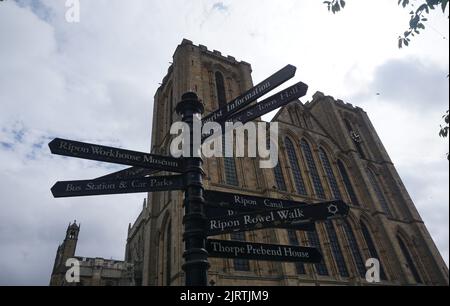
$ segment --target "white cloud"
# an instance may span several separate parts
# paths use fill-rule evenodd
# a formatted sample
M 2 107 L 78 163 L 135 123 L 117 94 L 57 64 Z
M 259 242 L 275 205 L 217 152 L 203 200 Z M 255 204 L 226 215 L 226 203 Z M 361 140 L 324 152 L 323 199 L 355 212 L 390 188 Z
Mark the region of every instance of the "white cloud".
M 407 26 L 407 13 L 390 0 L 379 0 L 367 10 L 367 1 L 348 1 L 346 9 L 337 15 L 330 15 L 321 2 L 288 0 L 275 3 L 267 0 L 229 1 L 159 1 L 137 0 L 127 2 L 116 0 L 81 1 L 81 23 L 70 24 L 65 21 L 65 1 L 43 0 L 42 1 L 7 1 L 0 4 L 0 27 L 5 30 L 0 32 L 0 168 L 2 174 L 0 220 L 0 284 L 47 284 L 56 248 L 61 241 L 67 223 L 74 218 L 83 222 L 78 252 L 82 255 L 122 258 L 128 222 L 132 222 L 139 212 L 143 195 L 110 196 L 63 200 L 52 199 L 49 189 L 56 180 L 93 178 L 121 168 L 111 165 L 50 155 L 46 142 L 55 136 L 124 147 L 135 150 L 149 151 L 153 96 L 168 67 L 175 48 L 184 37 L 251 63 L 255 84 L 289 63 L 298 66 L 297 79 L 310 85 L 309 97 L 317 90 L 342 98 L 362 96 L 361 88 L 370 90 L 377 75 L 377 67 L 395 59 L 418 58 L 422 62 L 448 70 L 448 46 L 436 32 L 430 29 L 416 38 L 411 47 L 399 51 L 396 46 L 397 37 Z M 446 143 L 436 136 L 441 112 L 438 108 L 426 112 L 391 104 L 391 100 L 366 99 L 359 101 L 349 101 L 366 109 L 402 176 L 443 254 L 448 254 L 448 220 L 435 212 L 448 210 L 448 180 L 448 163 L 444 170 Z M 429 22 L 432 27 L 448 37 L 448 20 L 437 13 Z

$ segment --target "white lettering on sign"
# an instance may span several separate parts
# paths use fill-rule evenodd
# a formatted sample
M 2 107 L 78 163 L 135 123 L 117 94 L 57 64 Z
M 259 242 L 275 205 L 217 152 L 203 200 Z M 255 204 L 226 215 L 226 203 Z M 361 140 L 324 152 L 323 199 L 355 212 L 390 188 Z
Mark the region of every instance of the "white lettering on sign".
M 69 184 L 67 184 L 66 189 L 65 191 L 68 192 L 74 192 L 81 191 L 82 189 L 82 187 L 77 185 Z
M 229 246 L 223 246 L 221 242 L 215 241 L 211 242 L 211 243 L 213 247 L 213 251 L 215 252 L 228 253 L 235 254 L 233 255 L 238 256 L 245 253 L 245 247 Z
M 255 247 L 254 245 L 248 244 L 247 247 L 247 253 L 250 254 L 258 255 L 271 256 L 282 256 L 282 252 L 281 247 L 279 247 L 275 249 L 266 248 L 263 246 L 259 246 Z
M 68 151 L 73 154 L 78 153 L 90 153 L 90 152 L 89 148 L 86 147 L 76 146 L 71 143 L 64 141 L 60 141 L 59 144 L 59 149 L 62 149 Z
M 113 183 L 89 183 L 87 184 L 86 185 L 86 191 L 92 191 L 109 190 L 117 188 L 115 187 L 117 186 Z
M 271 85 L 270 81 L 268 81 L 258 86 L 254 87 L 254 89 L 246 95 L 240 99 L 235 100 L 233 103 L 229 103 L 227 106 L 227 112 L 230 112 L 241 105 L 251 100 L 261 92 L 269 88 Z
M 283 247 L 284 255 L 285 256 L 301 258 L 308 258 L 310 257 L 308 252 L 304 252 L 292 249 L 291 247 Z
M 266 207 L 273 208 L 285 208 L 282 202 L 278 200 L 279 201 L 270 199 L 265 199 L 263 202 Z
M 239 220 L 231 220 L 227 221 L 221 220 L 210 220 L 210 229 L 212 230 L 216 230 L 221 229 L 219 230 L 223 231 L 228 228 L 235 227 L 239 226 L 240 224 Z
M 237 204 L 241 205 L 245 207 L 250 206 L 256 206 L 257 204 L 258 203 L 254 200 L 251 200 L 239 195 L 235 195 L 234 198 L 234 203 Z
M 297 209 L 291 210 L 278 210 L 277 213 L 281 220 L 295 219 L 304 217 L 303 210 L 298 208 Z
M 264 216 L 260 216 L 244 215 L 244 223 L 245 225 L 263 223 L 268 222 L 275 221 L 275 218 L 272 211 L 268 215 Z

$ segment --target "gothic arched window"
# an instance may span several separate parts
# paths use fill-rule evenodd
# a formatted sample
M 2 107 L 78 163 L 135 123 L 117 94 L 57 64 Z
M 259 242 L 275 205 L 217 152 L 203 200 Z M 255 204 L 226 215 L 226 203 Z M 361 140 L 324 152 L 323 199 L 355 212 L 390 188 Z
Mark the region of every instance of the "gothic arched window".
M 226 96 L 225 84 L 223 75 L 219 72 L 216 72 L 215 75 L 216 87 L 218 100 L 219 106 L 220 108 L 225 107 L 227 103 Z
M 307 194 L 304 182 L 301 173 L 296 153 L 295 152 L 294 146 L 292 142 L 289 138 L 285 137 L 285 144 L 288 157 L 294 179 L 295 185 L 298 193 L 302 195 L 307 195 Z
M 245 259 L 234 259 L 233 261 L 234 265 L 234 269 L 237 271 L 250 271 L 249 260 Z M 245 232 L 234 232 L 236 233 L 231 233 L 231 238 L 232 240 L 241 241 L 246 241 Z
M 318 235 L 316 231 L 309 231 L 307 233 L 310 248 L 311 247 L 317 248 L 320 253 L 323 254 L 320 243 Z M 327 267 L 325 263 L 325 259 L 323 258 L 321 262 L 315 264 L 316 270 L 318 274 L 323 276 L 328 275 L 328 271 Z M 317 224 L 316 226 L 316 230 L 317 230 Z
M 351 132 L 353 129 L 350 123 L 347 119 L 345 119 L 343 120 L 348 131 L 349 132 Z
M 237 176 L 236 165 L 234 157 L 224 157 L 223 160 L 224 164 L 225 180 L 226 184 L 235 186 L 239 186 L 239 182 Z M 222 146 L 224 154 L 225 156 L 225 137 L 222 137 Z
M 345 277 L 349 277 L 348 269 L 347 268 L 338 239 L 334 226 L 331 220 L 326 220 L 325 223 L 326 230 L 330 241 L 330 246 L 335 260 L 337 265 L 340 276 Z
M 274 174 L 278 190 L 285 191 L 287 190 L 286 187 L 282 170 L 282 169 L 279 161 L 278 163 L 274 168 Z
M 366 273 L 366 269 L 357 241 L 353 231 L 350 225 L 347 220 L 343 220 L 342 225 L 343 223 L 343 228 L 349 244 L 350 249 L 356 265 L 357 270 L 361 278 L 364 278 Z
M 290 230 L 287 230 L 289 242 L 290 245 L 299 246 L 299 243 L 296 232 L 295 230 L 288 229 Z M 296 270 L 297 274 L 306 274 L 305 268 L 303 263 L 301 262 L 295 262 Z
M 367 168 L 367 173 L 371 184 L 375 191 L 377 198 L 381 205 L 383 210 L 388 216 L 392 216 L 388 203 L 380 186 L 376 178 L 374 173 L 371 169 Z
M 336 178 L 332 169 L 332 167 L 327 155 L 324 149 L 320 147 L 319 152 L 320 158 L 324 169 L 327 176 L 328 181 L 333 194 L 334 199 L 342 199 L 342 198 L 338 185 Z
M 350 199 L 353 205 L 355 205 L 359 206 L 359 203 L 349 177 L 345 167 L 341 160 L 338 160 L 338 166 L 345 188 Z
M 287 190 L 286 186 L 282 169 L 281 164 L 280 157 L 277 164 L 274 168 L 274 175 L 278 190 L 285 191 Z M 270 138 L 267 138 L 267 149 L 271 148 L 270 147 L 271 142 Z
M 313 156 L 310 146 L 306 141 L 307 140 L 302 139 L 301 141 L 301 145 L 303 153 L 305 157 L 306 162 L 313 182 L 314 189 L 318 197 L 322 199 L 325 199 L 325 194 L 315 162 Z
M 408 250 L 408 249 L 403 241 L 400 237 L 397 237 L 398 242 L 401 250 L 407 262 L 408 266 L 408 267 L 412 273 L 412 274 L 414 278 L 417 283 L 422 283 L 422 279 L 421 278 L 414 262 L 411 255 Z
M 386 280 L 386 275 L 384 271 L 383 265 L 379 256 L 376 248 L 369 231 L 365 224 L 362 222 L 360 222 L 362 232 L 363 236 L 368 248 L 369 253 L 372 259 L 373 258 L 378 259 L 380 263 L 380 278 Z
M 170 286 L 171 284 L 171 262 L 172 258 L 171 254 L 172 242 L 172 237 L 171 222 L 169 222 L 166 232 L 166 255 L 165 253 L 166 263 L 165 271 L 166 277 L 166 286 Z

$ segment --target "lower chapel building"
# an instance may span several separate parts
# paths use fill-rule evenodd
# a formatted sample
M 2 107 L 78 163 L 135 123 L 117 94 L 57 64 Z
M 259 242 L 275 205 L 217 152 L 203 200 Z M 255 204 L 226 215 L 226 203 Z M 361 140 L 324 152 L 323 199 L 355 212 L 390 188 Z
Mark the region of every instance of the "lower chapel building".
M 258 158 L 204 158 L 204 188 L 218 191 L 315 203 L 341 198 L 351 207 L 348 218 L 316 223 L 316 232 L 281 229 L 268 229 L 224 235 L 215 238 L 275 244 L 310 246 L 319 248 L 325 260 L 318 264 L 289 263 L 234 259 L 210 258 L 209 281 L 210 285 L 290 285 L 366 285 L 366 259 L 377 258 L 380 262 L 381 285 L 449 285 L 448 269 L 365 111 L 317 91 L 310 102 L 304 103 L 297 100 L 280 109 L 271 122 L 279 122 L 279 164 L 273 169 L 260 169 Z M 194 44 L 184 39 L 173 54 L 173 62 L 155 95 L 154 104 L 151 153 L 168 155 L 172 137 L 169 132 L 172 122 L 181 120 L 174 110 L 183 93 L 194 90 L 204 103 L 205 115 L 217 109 L 253 86 L 250 64 Z M 183 260 L 183 193 L 178 191 L 149 193 L 138 219 L 129 227 L 124 262 L 117 262 L 116 277 L 112 277 L 112 272 L 96 273 L 100 284 L 120 284 L 161 286 L 172 285 L 184 285 Z M 63 273 L 56 261 L 52 279 Z M 86 284 L 92 283 L 87 273 Z M 90 274 L 95 275 L 94 262 Z M 75 255 L 74 249 L 70 253 L 66 258 Z

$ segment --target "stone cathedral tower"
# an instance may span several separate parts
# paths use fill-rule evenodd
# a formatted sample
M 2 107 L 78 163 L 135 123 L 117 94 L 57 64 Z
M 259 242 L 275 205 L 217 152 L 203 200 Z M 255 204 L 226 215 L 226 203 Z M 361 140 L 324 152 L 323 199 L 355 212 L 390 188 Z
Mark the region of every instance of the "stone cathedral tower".
M 270 229 L 225 235 L 219 239 L 247 240 L 255 242 L 312 246 L 320 248 L 325 260 L 319 264 L 288 263 L 210 258 L 209 283 L 217 285 L 365 285 L 366 259 L 375 258 L 380 260 L 381 284 L 396 285 L 448 285 L 448 269 L 418 213 L 394 166 L 367 115 L 362 109 L 317 92 L 311 101 L 304 104 L 298 100 L 280 109 L 272 121 L 278 121 L 280 130 L 278 167 L 271 169 L 260 169 L 256 158 L 214 158 L 205 160 L 205 188 L 215 190 L 267 197 L 297 200 L 313 203 L 337 198 L 342 199 L 352 207 L 347 220 L 319 222 L 314 233 L 282 229 Z M 206 115 L 253 86 L 250 64 L 194 44 L 184 39 L 173 54 L 173 62 L 155 95 L 151 152 L 157 154 L 169 154 L 171 123 L 178 119 L 174 108 L 186 91 L 195 91 L 203 101 Z M 183 196 L 181 192 L 150 193 L 137 220 L 129 227 L 125 260 L 135 266 L 135 283 L 145 285 L 184 285 L 184 277 L 182 269 L 184 245 L 182 240 Z
M 63 283 L 64 274 L 66 270 L 65 263 L 67 259 L 75 257 L 75 253 L 78 240 L 78 236 L 80 231 L 80 225 L 74 221 L 74 223 L 70 223 L 66 231 L 66 235 L 64 240 L 62 244 L 58 246 L 51 278 L 50 284 L 54 285 Z

